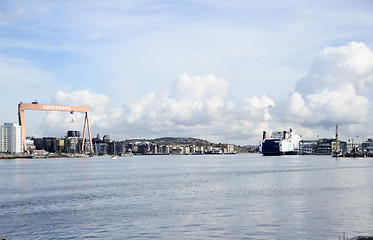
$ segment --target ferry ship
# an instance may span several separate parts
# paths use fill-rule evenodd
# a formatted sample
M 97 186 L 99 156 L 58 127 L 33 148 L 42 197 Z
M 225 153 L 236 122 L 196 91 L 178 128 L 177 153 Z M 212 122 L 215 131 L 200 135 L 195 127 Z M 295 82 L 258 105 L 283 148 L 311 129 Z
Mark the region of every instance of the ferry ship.
M 264 155 L 294 155 L 299 153 L 300 147 L 301 136 L 290 129 L 289 131 L 282 131 L 272 132 L 271 136 L 267 138 L 267 136 L 266 131 L 263 131 L 263 138 L 261 142 L 259 152 L 263 154 Z

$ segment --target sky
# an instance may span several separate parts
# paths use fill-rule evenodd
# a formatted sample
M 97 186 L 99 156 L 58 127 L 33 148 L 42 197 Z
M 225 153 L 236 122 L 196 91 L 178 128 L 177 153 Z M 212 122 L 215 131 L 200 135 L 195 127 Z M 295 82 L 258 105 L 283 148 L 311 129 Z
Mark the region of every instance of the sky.
M 292 129 L 307 139 L 328 138 L 335 136 L 335 125 L 339 124 L 339 135 L 342 140 L 352 139 L 362 141 L 373 137 L 373 13 L 373 1 L 369 0 L 286 0 L 282 1 L 210 0 L 171 1 L 153 0 L 102 1 L 98 0 L 65 1 L 23 0 L 0 0 L 0 92 L 1 108 L 0 123 L 18 123 L 18 102 L 29 103 L 35 100 L 44 104 L 88 106 L 92 135 L 109 135 L 114 140 L 165 137 L 195 137 L 218 143 L 232 143 L 241 145 L 258 144 L 264 130 L 268 132 Z M 68 130 L 83 130 L 84 115 L 79 113 L 26 111 L 26 135 L 38 137 L 47 136 L 64 136 Z

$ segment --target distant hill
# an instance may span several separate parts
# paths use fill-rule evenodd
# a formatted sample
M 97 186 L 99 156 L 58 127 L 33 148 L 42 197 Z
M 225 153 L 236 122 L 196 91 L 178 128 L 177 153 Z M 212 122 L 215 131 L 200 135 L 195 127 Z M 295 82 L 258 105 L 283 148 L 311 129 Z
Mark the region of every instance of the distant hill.
M 190 145 L 201 146 L 205 146 L 222 147 L 220 148 L 226 147 L 227 143 L 213 143 L 206 140 L 194 138 L 171 137 L 161 137 L 163 138 L 147 139 L 131 139 L 125 140 L 126 143 L 143 142 L 148 142 L 160 145 Z M 249 152 L 250 148 L 246 147 L 242 147 L 237 145 L 234 145 L 236 151 L 242 153 Z
M 171 137 L 170 137 L 161 137 L 163 138 L 149 139 L 129 139 L 124 141 L 129 143 L 132 142 L 149 142 L 160 145 L 187 145 L 206 146 L 211 146 L 215 144 L 210 142 L 209 141 L 200 139 L 192 138 Z
M 214 144 L 210 142 L 209 141 L 200 139 L 192 138 L 184 138 L 176 137 L 178 138 L 172 137 L 164 137 L 160 138 L 157 138 L 151 141 L 164 145 L 167 144 L 186 145 L 206 146 L 210 146 Z

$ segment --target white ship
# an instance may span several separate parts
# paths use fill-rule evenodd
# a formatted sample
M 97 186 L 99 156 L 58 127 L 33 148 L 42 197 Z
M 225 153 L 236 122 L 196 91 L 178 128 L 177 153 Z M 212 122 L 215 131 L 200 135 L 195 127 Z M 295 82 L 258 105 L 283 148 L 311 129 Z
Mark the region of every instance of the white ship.
M 263 138 L 260 145 L 260 152 L 264 155 L 275 155 L 294 154 L 298 154 L 300 149 L 300 145 L 299 143 L 301 140 L 301 136 L 290 129 L 290 131 L 282 131 L 272 132 L 271 136 L 267 138 L 266 132 L 264 130 L 263 133 Z

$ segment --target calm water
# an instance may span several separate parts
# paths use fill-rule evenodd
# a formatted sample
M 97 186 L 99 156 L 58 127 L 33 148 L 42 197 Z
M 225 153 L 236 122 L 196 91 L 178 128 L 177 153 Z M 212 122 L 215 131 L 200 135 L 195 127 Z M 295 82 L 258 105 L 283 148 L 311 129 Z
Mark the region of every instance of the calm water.
M 373 235 L 373 158 L 361 159 L 334 159 L 329 156 L 297 156 L 265 157 L 255 154 L 239 154 L 233 155 L 177 156 L 142 156 L 124 157 L 113 160 L 108 157 L 103 157 L 68 159 L 0 160 L 0 238 L 13 239 L 145 239 L 151 238 L 164 239 L 337 239 L 345 231 L 349 237 L 360 235 Z

